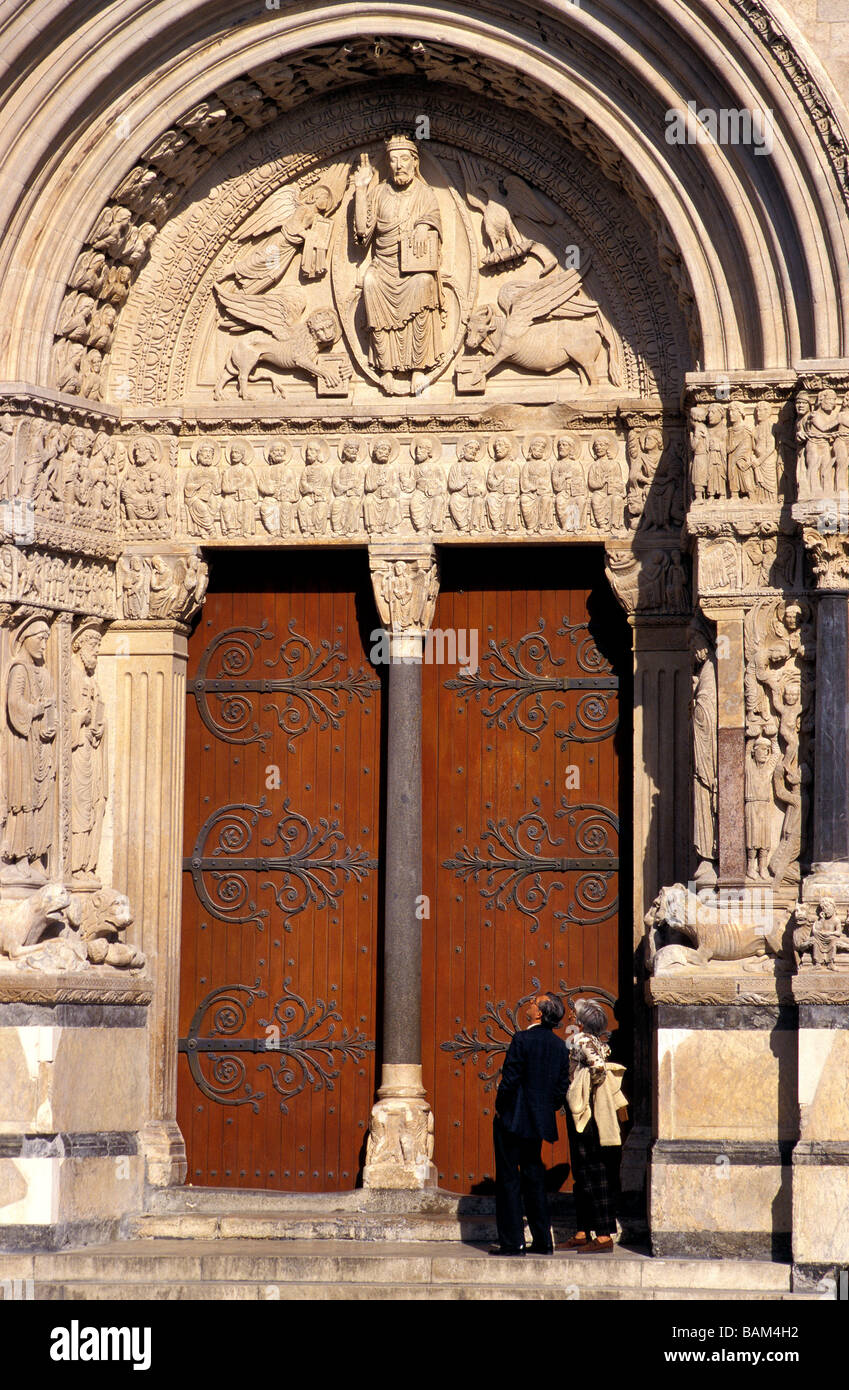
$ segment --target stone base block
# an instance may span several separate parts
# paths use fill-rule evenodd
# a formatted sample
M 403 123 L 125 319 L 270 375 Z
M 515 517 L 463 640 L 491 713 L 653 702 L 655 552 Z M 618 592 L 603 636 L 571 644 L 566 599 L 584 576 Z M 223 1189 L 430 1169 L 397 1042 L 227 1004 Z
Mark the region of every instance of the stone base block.
M 0 1157 L 0 1249 L 56 1248 L 72 1242 L 113 1239 L 122 1216 L 141 1207 L 144 1172 L 143 1160 L 137 1153 L 116 1153 L 73 1157 L 55 1152 L 69 1146 L 67 1136 L 56 1136 L 51 1140 L 32 1141 L 17 1157 Z M 92 1149 L 97 1141 L 104 1147 L 120 1148 L 115 1135 L 90 1136 Z M 49 1152 L 30 1152 L 40 1146 Z
M 53 1248 L 71 1239 L 109 1239 L 122 1215 L 142 1209 L 144 1166 L 138 1132 L 147 1108 L 147 1008 L 150 984 L 75 976 L 48 982 L 19 975 L 15 980 L 0 979 L 0 1074 L 5 1078 L 0 1094 L 0 1246 Z
M 378 1100 L 372 1110 L 366 1158 L 363 1175 L 363 1186 L 368 1189 L 416 1190 L 436 1187 L 438 1174 L 432 1159 L 433 1149 L 433 1114 L 424 1098 L 411 1096 L 395 1096 Z
M 664 1140 L 701 1140 L 764 1143 L 794 1138 L 798 1126 L 796 1009 L 788 1005 L 663 1005 L 657 1008 L 657 1137 Z
M 654 1255 L 677 1256 L 789 1259 L 791 1251 L 791 1181 L 790 1146 L 671 1142 L 657 1141 L 653 1149 L 650 1174 L 650 1223 Z
M 801 1142 L 794 1153 L 792 1206 L 793 1214 L 793 1265 L 822 1269 L 849 1266 L 849 1144 L 806 1143 Z
M 141 1146 L 145 1161 L 145 1174 L 147 1183 L 153 1187 L 165 1187 L 180 1186 L 185 1183 L 187 1175 L 187 1159 L 184 1139 L 176 1123 L 161 1121 L 147 1124 L 141 1134 Z

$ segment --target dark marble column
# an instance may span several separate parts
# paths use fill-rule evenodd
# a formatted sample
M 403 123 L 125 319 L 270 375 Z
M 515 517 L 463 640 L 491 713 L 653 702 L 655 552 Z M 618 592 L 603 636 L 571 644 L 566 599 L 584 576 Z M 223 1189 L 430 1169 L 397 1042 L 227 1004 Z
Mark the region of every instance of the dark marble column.
M 437 1174 L 433 1160 L 433 1117 L 422 1082 L 421 1047 L 421 944 L 422 800 L 421 777 L 422 665 L 425 635 L 433 616 L 439 577 L 433 547 L 419 543 L 377 542 L 368 548 L 377 608 L 387 636 L 385 647 L 389 661 L 388 700 L 387 834 L 384 914 L 383 1043 L 380 1084 L 370 1120 L 363 1186 L 373 1189 L 419 1189 L 435 1186 Z
M 421 889 L 422 842 L 421 748 L 421 637 L 393 638 L 389 682 L 385 912 L 383 1043 L 383 1063 L 399 1065 L 421 1063 L 421 922 L 414 912 Z
M 833 864 L 842 864 L 849 875 L 849 594 L 824 592 L 818 602 L 815 719 L 815 775 L 813 797 L 813 866 L 815 874 Z

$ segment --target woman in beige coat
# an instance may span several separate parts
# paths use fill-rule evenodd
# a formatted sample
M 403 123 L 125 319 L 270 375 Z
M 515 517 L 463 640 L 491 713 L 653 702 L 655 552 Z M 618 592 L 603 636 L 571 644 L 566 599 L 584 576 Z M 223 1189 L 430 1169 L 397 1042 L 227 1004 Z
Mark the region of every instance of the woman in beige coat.
M 626 1099 L 620 1088 L 625 1067 L 609 1061 L 610 1047 L 601 1039 L 607 1025 L 606 1012 L 598 1002 L 580 999 L 573 1007 L 578 1030 L 567 1041 L 570 1058 L 570 1082 L 565 1109 L 574 1183 L 577 1223 L 576 1235 L 559 1247 L 585 1253 L 598 1253 L 613 1250 L 612 1237 L 615 1233 L 621 1147 L 620 1124 L 627 1116 Z

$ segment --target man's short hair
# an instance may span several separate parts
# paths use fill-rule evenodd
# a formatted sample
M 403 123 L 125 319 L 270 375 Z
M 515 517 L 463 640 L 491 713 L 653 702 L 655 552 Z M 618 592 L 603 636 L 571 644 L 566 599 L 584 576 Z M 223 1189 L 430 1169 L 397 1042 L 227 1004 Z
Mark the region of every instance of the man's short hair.
M 564 1017 L 565 1009 L 560 996 L 551 992 L 547 992 L 538 996 L 542 1024 L 547 1027 L 553 1029 L 557 1027 Z

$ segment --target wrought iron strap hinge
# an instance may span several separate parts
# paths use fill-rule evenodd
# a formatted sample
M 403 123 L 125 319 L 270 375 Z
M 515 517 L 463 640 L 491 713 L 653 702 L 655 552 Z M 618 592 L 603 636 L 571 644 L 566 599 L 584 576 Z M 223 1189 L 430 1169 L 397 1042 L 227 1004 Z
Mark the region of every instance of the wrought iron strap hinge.
M 270 890 L 283 917 L 285 930 L 290 930 L 290 919 L 312 905 L 319 910 L 336 904 L 348 882 L 361 882 L 379 863 L 360 847 L 341 846 L 344 836 L 337 820 L 322 818 L 314 825 L 290 807 L 289 799 L 284 800 L 274 836 L 259 837 L 258 822 L 273 816 L 263 797 L 258 804 L 232 803 L 218 808 L 201 827 L 192 854 L 183 859 L 184 870 L 191 874 L 195 892 L 206 910 L 220 920 L 237 924 L 269 917 L 269 908 L 258 908 L 246 876 L 249 872 L 265 876 L 258 886 Z M 279 855 L 249 854 L 242 851 L 279 844 L 285 852 Z
M 318 998 L 312 1006 L 290 989 L 291 977 L 284 979 L 284 992 L 272 1007 L 271 1020 L 260 1018 L 255 1021 L 267 1030 L 266 1038 L 233 1037 L 247 1024 L 248 1010 L 268 994 L 256 984 L 252 987 L 236 983 L 213 990 L 201 1002 L 190 1023 L 187 1036 L 178 1040 L 178 1053 L 186 1055 L 193 1080 L 207 1098 L 223 1105 L 237 1106 L 248 1104 L 256 1114 L 266 1092 L 253 1089 L 242 1054 L 282 1054 L 280 1063 L 261 1062 L 256 1071 L 268 1073 L 273 1089 L 281 1096 L 280 1111 L 288 1113 L 287 1102 L 310 1086 L 315 1091 L 332 1090 L 343 1063 L 360 1061 L 375 1049 L 375 1041 L 343 1026 L 337 1037 L 337 1025 L 342 1023 L 341 1013 L 332 1004 Z M 201 1056 L 208 1057 L 212 1065 L 208 1076 L 201 1067 Z M 204 1022 L 211 1028 L 211 1033 L 201 1037 Z
M 203 724 L 218 740 L 243 746 L 256 741 L 264 750 L 272 731 L 260 727 L 260 713 L 271 713 L 286 737 L 288 751 L 294 751 L 294 741 L 312 727 L 318 730 L 338 729 L 345 712 L 343 701 L 367 704 L 369 695 L 380 689 L 380 682 L 364 667 L 346 669 L 347 656 L 340 643 L 322 640 L 317 648 L 295 631 L 293 619 L 288 626 L 288 635 L 277 650 L 277 654 L 262 660 L 263 667 L 281 670 L 277 675 L 258 674 L 254 668 L 260 657 L 262 642 L 275 640 L 264 621 L 259 628 L 241 627 L 227 629 L 217 634 L 202 655 L 196 675 L 187 681 L 187 690 L 195 699 Z M 285 696 L 284 702 L 263 704 L 261 712 L 249 697 L 256 694 Z M 207 697 L 216 696 L 218 707 L 214 713 Z

